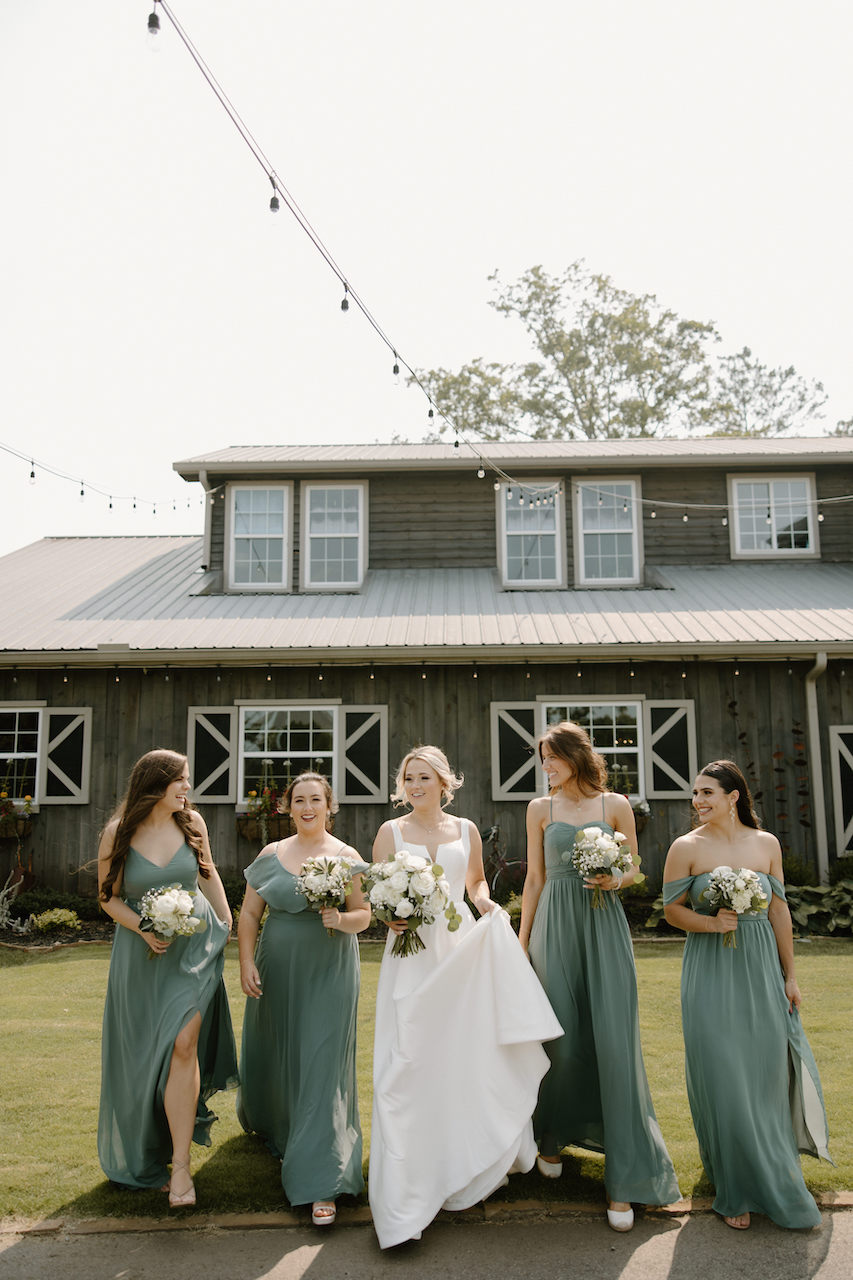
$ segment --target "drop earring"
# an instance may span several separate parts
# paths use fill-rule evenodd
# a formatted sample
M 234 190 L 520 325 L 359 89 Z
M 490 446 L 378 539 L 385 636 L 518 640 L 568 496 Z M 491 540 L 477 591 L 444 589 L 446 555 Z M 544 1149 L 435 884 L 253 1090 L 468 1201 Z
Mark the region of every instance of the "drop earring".
M 736 821 L 736 803 L 733 799 L 730 803 L 729 810 L 731 824 L 734 826 Z

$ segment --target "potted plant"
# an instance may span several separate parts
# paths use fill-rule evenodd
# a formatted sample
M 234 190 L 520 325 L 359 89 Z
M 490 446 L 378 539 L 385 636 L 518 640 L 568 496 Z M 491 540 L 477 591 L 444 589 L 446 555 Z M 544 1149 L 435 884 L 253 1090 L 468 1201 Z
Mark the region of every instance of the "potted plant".
M 263 845 L 286 834 L 289 829 L 289 819 L 280 811 L 280 796 L 272 771 L 272 760 L 264 760 L 258 789 L 249 790 L 247 794 L 248 802 L 246 812 L 237 815 L 238 832 L 245 838 L 251 840 L 260 839 Z

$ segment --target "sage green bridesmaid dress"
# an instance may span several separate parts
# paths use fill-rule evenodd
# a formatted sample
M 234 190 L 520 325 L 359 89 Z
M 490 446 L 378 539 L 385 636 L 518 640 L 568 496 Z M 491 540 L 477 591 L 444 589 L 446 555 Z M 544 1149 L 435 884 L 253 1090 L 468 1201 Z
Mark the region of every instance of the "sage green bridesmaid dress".
M 111 1182 L 134 1188 L 157 1188 L 168 1182 L 171 1142 L 163 1101 L 175 1038 L 198 1011 L 203 1015 L 198 1049 L 201 1083 L 194 1136 L 195 1143 L 211 1146 L 210 1128 L 216 1117 L 205 1104 L 214 1092 L 237 1086 L 236 1048 L 222 975 L 228 931 L 199 889 L 193 911 L 207 923 L 204 931 L 175 939 L 164 953 L 155 956 L 141 936 L 117 924 L 111 954 L 102 1034 L 102 1078 L 97 1148 L 102 1169 Z M 122 884 L 123 899 L 136 911 L 146 891 L 178 883 L 189 891 L 197 890 L 198 866 L 192 849 L 185 842 L 168 865 L 161 869 L 131 847 L 125 865 Z
M 360 981 L 359 955 L 356 935 L 335 931 L 330 937 L 319 914 L 298 890 L 296 875 L 285 869 L 274 852 L 260 855 L 245 871 L 246 880 L 269 907 L 255 955 L 262 993 L 259 999 L 247 999 L 243 1031 L 238 1116 L 243 1129 L 261 1136 L 272 1153 L 281 1159 L 281 1182 L 289 1203 L 296 1206 L 363 1190 L 361 1131 L 358 1112 L 356 1074 L 356 1020 Z
M 552 1063 L 541 1085 L 533 1122 L 540 1153 L 550 1157 L 570 1145 L 605 1152 L 605 1189 L 610 1200 L 640 1204 L 669 1204 L 681 1199 L 676 1176 L 657 1121 L 648 1086 L 641 1050 L 635 968 L 630 933 L 621 902 L 615 892 L 605 894 L 607 906 L 593 909 L 591 893 L 570 862 L 577 826 L 553 820 L 544 830 L 546 879 L 535 915 L 528 948 L 530 961 L 566 1034 L 543 1045 Z M 581 824 L 614 830 L 603 820 Z
M 681 997 L 688 1097 L 703 1166 L 716 1191 L 713 1207 L 721 1216 L 732 1217 L 748 1212 L 763 1213 L 785 1228 L 807 1228 L 820 1223 L 820 1213 L 804 1182 L 798 1151 L 828 1159 L 826 1118 L 818 1071 L 796 1008 L 790 1013 L 775 936 L 766 910 L 739 916 L 735 947 L 725 946 L 723 933 L 688 932 L 682 966 Z M 664 885 L 664 903 L 672 903 L 687 893 L 689 905 L 700 914 L 711 914 L 703 895 L 708 888 L 709 874 L 675 880 Z M 769 904 L 772 893 L 784 900 L 784 887 L 775 877 L 759 874 Z

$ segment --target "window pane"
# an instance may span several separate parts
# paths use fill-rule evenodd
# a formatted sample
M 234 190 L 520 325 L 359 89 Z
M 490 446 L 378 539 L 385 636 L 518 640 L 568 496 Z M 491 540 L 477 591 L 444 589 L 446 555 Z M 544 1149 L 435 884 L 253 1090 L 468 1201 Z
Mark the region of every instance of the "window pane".
M 637 575 L 634 546 L 634 532 L 636 527 L 635 488 L 633 482 L 602 482 L 580 486 L 580 504 L 583 576 L 586 581 L 604 582 L 634 579 Z
M 507 579 L 516 582 L 557 582 L 559 574 L 557 555 L 557 503 L 542 500 L 542 494 L 535 491 L 508 487 L 504 488 L 505 520 L 505 554 Z
M 264 761 L 268 762 L 267 770 L 279 791 L 285 790 L 291 779 L 304 770 L 317 769 L 330 774 L 334 759 L 334 713 L 330 708 L 246 708 L 243 713 L 243 799 L 252 788 L 257 791 L 264 773 Z

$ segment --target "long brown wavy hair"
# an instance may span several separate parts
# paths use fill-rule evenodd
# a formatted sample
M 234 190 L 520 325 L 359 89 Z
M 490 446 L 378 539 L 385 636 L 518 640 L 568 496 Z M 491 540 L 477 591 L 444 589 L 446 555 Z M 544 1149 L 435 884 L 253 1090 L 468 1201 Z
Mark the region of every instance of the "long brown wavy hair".
M 163 797 L 169 785 L 180 778 L 188 762 L 186 756 L 168 749 L 157 749 L 144 754 L 132 768 L 125 796 L 110 820 L 119 819 L 115 833 L 109 868 L 99 893 L 99 899 L 109 902 L 116 879 L 123 870 L 135 831 L 147 818 L 155 806 Z M 188 799 L 183 809 L 171 815 L 196 858 L 200 876 L 210 878 L 210 870 L 205 862 L 201 836 L 195 831 L 192 820 L 193 807 Z
M 739 792 L 736 804 L 736 812 L 741 823 L 749 828 L 758 830 L 762 829 L 760 820 L 755 812 L 753 799 L 747 782 L 739 766 L 731 760 L 717 760 L 709 763 L 700 770 L 700 774 L 716 780 L 726 795 L 735 790 Z
M 552 726 L 539 738 L 537 746 L 540 762 L 543 758 L 543 749 L 547 746 L 551 753 L 573 767 L 578 788 L 584 795 L 601 794 L 607 791 L 607 764 L 603 757 L 595 751 L 587 732 L 578 724 L 566 721 Z

